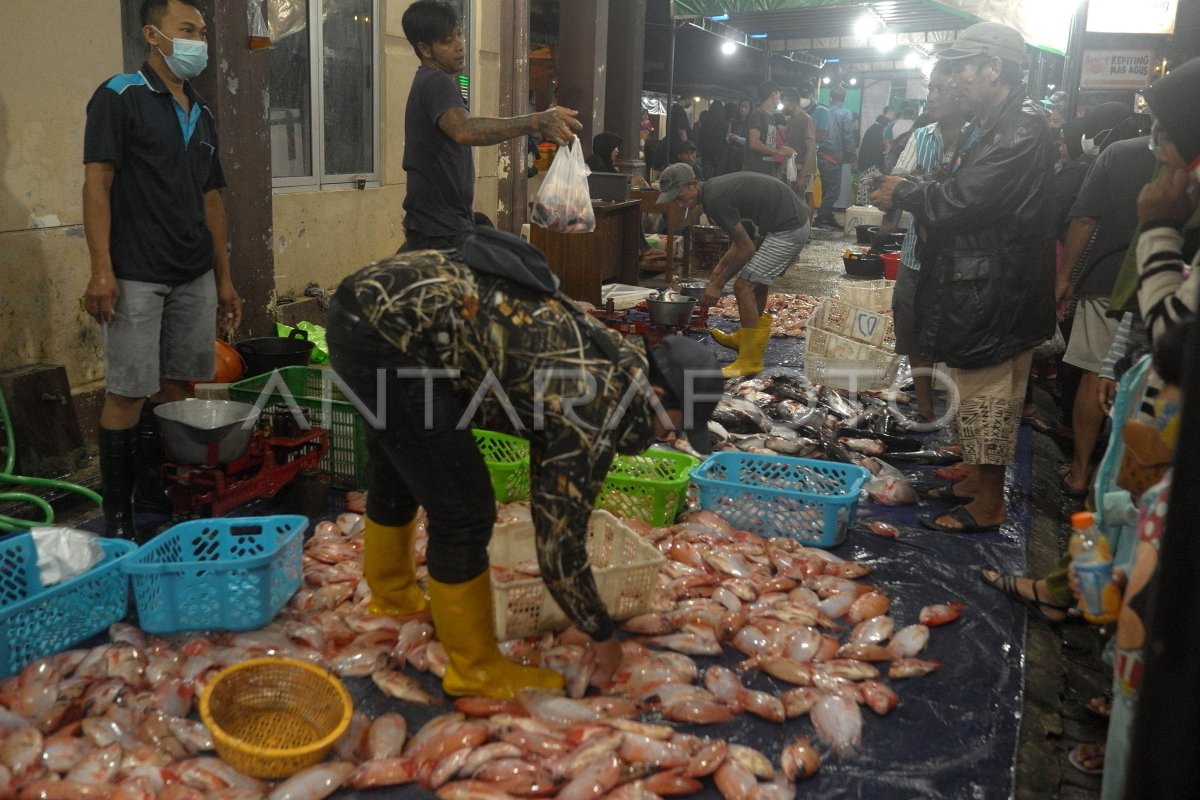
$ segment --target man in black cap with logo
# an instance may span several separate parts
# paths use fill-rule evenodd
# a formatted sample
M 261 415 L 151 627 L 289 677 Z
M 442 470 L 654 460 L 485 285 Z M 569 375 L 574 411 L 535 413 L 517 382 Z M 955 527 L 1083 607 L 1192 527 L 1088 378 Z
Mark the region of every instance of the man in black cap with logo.
M 608 685 L 622 658 L 614 625 L 598 592 L 587 557 L 588 523 L 596 497 L 615 454 L 636 455 L 677 431 L 701 454 L 711 449 L 707 423 L 724 390 L 715 359 L 704 345 L 681 336 L 669 336 L 652 349 L 611 331 L 556 290 L 558 283 L 540 252 L 511 234 L 484 228 L 467 235 L 459 250 L 403 253 L 365 268 L 343 281 L 330 308 L 328 340 L 333 368 L 355 396 L 364 418 L 370 468 L 364 542 L 364 575 L 372 592 L 371 611 L 398 617 L 429 612 L 449 659 L 442 685 L 447 694 L 512 698 L 521 687 L 562 688 L 564 678 L 554 671 L 518 665 L 503 656 L 495 640 L 487 547 L 497 512 L 489 473 L 469 426 L 513 432 L 529 439 L 531 504 L 540 573 L 551 595 L 575 626 L 590 637 L 597 685 Z M 413 548 L 418 505 L 428 516 L 428 600 L 416 582 Z
M 999 23 L 981 23 L 968 28 L 938 57 L 954 61 L 950 87 L 969 122 L 950 165 L 924 178 L 882 177 L 869 199 L 885 212 L 896 206 L 912 213 L 922 234 L 915 253 L 922 264 L 916 298 L 919 350 L 952 368 L 950 377 L 962 398 L 957 423 L 970 475 L 961 484 L 936 488 L 927 496 L 956 506 L 918 518 L 929 528 L 955 533 L 994 530 L 1005 521 L 1004 472 L 1015 456 L 1018 425 L 1034 347 L 1051 336 L 1055 322 L 1054 300 L 1053 171 L 1057 150 L 1044 114 L 1025 99 L 1022 73 L 1026 47 L 1019 31 Z

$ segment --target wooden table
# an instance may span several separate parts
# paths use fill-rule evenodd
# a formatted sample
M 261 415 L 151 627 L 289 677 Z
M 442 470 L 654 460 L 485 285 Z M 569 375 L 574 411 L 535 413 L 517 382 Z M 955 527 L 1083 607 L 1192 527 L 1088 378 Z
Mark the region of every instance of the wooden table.
M 631 195 L 639 201 L 641 213 L 662 214 L 667 220 L 665 278 L 668 284 L 673 281 L 674 251 L 674 231 L 682 227 L 687 212 L 675 203 L 661 205 L 656 202 L 660 194 L 659 190 L 635 188 L 631 190 Z M 684 227 L 683 239 L 684 243 L 681 264 L 681 277 L 688 278 L 690 262 L 691 240 L 690 227 Z
M 575 299 L 601 306 L 601 284 L 616 279 L 623 283 L 636 286 L 639 282 L 638 266 L 641 237 L 641 208 L 638 201 L 632 200 L 620 203 L 593 203 L 597 223 L 595 231 L 588 233 L 557 233 L 535 225 L 530 227 L 530 242 L 544 253 L 551 269 L 559 276 L 564 293 Z

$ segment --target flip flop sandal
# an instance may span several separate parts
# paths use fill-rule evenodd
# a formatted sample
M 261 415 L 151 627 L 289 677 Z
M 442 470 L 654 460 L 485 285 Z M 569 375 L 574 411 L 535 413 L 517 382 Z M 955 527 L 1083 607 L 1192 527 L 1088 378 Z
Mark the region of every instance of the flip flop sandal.
M 1071 748 L 1068 753 L 1068 760 L 1073 767 L 1083 773 L 1091 775 L 1103 774 L 1104 768 L 1105 744 L 1080 744 Z M 1082 748 L 1092 748 L 1090 755 L 1085 752 L 1081 754 Z M 1099 766 L 1088 766 L 1088 761 L 1094 764 Z
M 979 575 L 982 580 L 990 586 L 1004 593 L 1027 607 L 1029 611 L 1050 626 L 1058 626 L 1079 620 L 1070 616 L 1072 607 L 1064 606 L 1034 598 L 1029 598 L 1019 593 L 1017 583 L 1023 577 L 1014 575 L 1000 573 L 991 568 L 980 570 Z M 1064 619 L 1052 618 L 1045 613 L 1045 608 L 1064 614 Z M 990 572 L 995 573 L 995 578 L 989 578 L 985 573 Z M 1036 596 L 1037 590 L 1035 579 L 1033 590 Z
M 956 534 L 995 531 L 999 529 L 1000 524 L 981 525 L 964 505 L 960 505 L 947 512 L 922 515 L 917 516 L 918 522 L 927 529 Z M 937 521 L 944 516 L 954 520 L 959 524 L 957 528 Z
M 947 483 L 923 488 L 918 491 L 918 495 L 924 499 L 943 502 L 947 502 L 960 505 L 966 504 L 972 501 L 975 497 L 956 494 L 953 490 L 954 484 L 952 481 Z
M 1060 491 L 1067 496 L 1076 499 L 1083 499 L 1087 497 L 1088 493 L 1087 489 L 1080 491 L 1070 486 L 1067 481 L 1067 477 L 1070 473 L 1070 466 L 1064 464 L 1059 470 L 1059 477 Z

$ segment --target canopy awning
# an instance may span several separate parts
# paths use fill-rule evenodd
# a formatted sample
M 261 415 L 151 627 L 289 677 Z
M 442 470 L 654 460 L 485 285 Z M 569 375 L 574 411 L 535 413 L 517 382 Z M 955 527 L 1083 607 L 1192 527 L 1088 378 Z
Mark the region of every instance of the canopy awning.
M 1071 19 L 1078 4 L 1077 0 L 884 0 L 875 3 L 857 0 L 672 0 L 672 15 L 677 18 L 729 16 L 729 24 L 749 34 L 765 34 L 773 49 L 834 49 L 827 45 L 838 39 L 842 49 L 868 46 L 867 37 L 855 36 L 854 24 L 865 15 L 872 15 L 882 24 L 882 34 L 909 34 L 958 30 L 980 21 L 1000 22 L 1017 29 L 1031 46 L 1061 54 L 1066 51 Z M 804 42 L 824 42 L 812 47 Z M 780 39 L 789 42 L 781 48 Z

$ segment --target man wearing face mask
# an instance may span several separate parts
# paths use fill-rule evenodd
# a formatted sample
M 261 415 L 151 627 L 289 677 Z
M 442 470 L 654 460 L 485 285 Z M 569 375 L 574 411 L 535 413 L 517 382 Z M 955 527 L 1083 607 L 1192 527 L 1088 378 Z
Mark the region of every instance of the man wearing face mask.
M 1072 410 L 1074 452 L 1071 466 L 1061 477 L 1061 490 L 1074 497 L 1084 497 L 1090 484 L 1091 460 L 1107 411 L 1098 401 L 1100 369 L 1115 337 L 1119 320 L 1108 316 L 1109 299 L 1126 252 L 1137 228 L 1136 197 L 1142 186 L 1152 178 L 1155 160 L 1148 147 L 1149 136 L 1117 141 L 1126 120 L 1133 115 L 1131 107 L 1117 103 L 1105 103 L 1090 110 L 1084 119 L 1081 147 L 1085 153 L 1098 152 L 1071 209 L 1062 258 L 1057 271 L 1056 292 L 1060 318 L 1073 296 L 1078 300 L 1063 361 L 1081 370 Z M 1083 257 L 1084 262 L 1072 282 L 1072 272 Z
M 136 481 L 138 507 L 158 511 L 164 499 L 158 474 L 162 454 L 151 409 L 154 404 L 182 399 L 190 393 L 190 382 L 211 380 L 214 374 L 214 341 L 217 330 L 231 331 L 240 323 L 242 303 L 232 283 L 226 243 L 226 221 L 220 190 L 226 185 L 221 165 L 216 122 L 205 102 L 188 81 L 201 73 L 207 64 L 206 22 L 192 0 L 144 0 L 140 12 L 149 56 L 139 72 L 114 76 L 97 89 L 88 105 L 84 147 L 85 176 L 83 190 L 84 226 L 92 272 L 83 300 L 85 311 L 102 325 L 105 354 L 106 393 L 98 427 L 106 534 L 136 539 L 132 503 Z

